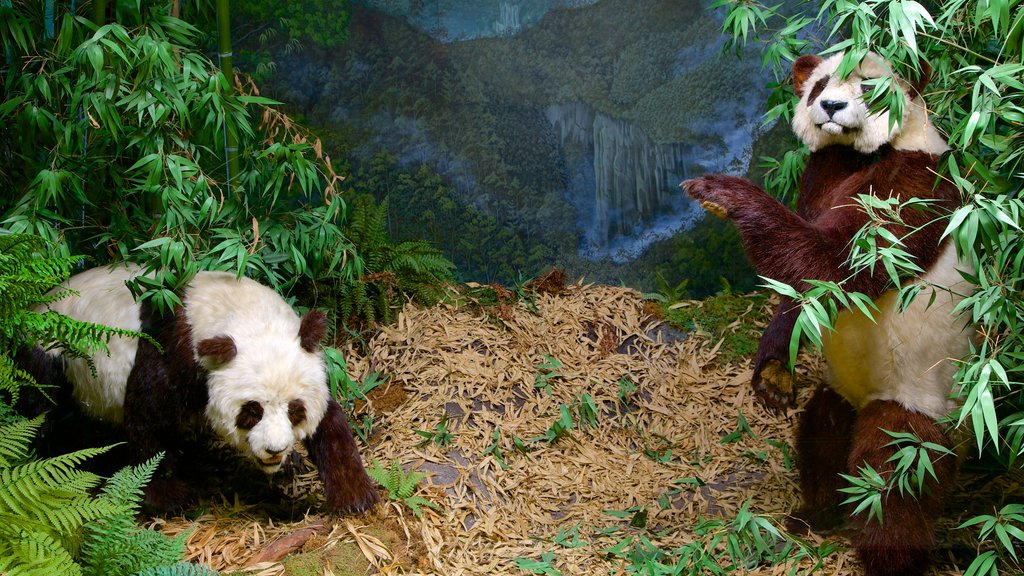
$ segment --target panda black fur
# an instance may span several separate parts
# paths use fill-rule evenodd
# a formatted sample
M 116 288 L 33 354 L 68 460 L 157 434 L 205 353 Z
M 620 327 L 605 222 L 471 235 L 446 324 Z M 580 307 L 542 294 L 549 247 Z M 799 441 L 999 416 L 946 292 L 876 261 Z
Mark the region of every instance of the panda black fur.
M 126 284 L 141 269 L 123 267 L 90 269 L 72 277 L 61 287 L 74 292 L 47 307 L 75 319 L 147 333 L 162 346 L 163 354 L 146 339 L 112 337 L 108 354 L 94 354 L 95 375 L 84 360 L 63 357 L 59 350 L 33 350 L 26 367 L 41 383 L 62 386 L 86 416 L 121 426 L 126 434 L 132 461 L 140 462 L 164 450 L 163 469 L 172 475 L 159 475 L 147 489 L 146 504 L 153 511 L 178 509 L 190 499 L 189 486 L 175 474 L 188 464 L 179 461 L 177 448 L 185 431 L 199 421 L 268 474 L 278 471 L 297 441 L 304 441 L 323 481 L 327 507 L 333 512 L 363 512 L 380 499 L 364 468 L 342 408 L 329 396 L 325 364 L 319 346 L 326 330 L 326 317 L 315 311 L 300 318 L 275 291 L 250 279 L 219 272 L 199 272 L 184 290 L 181 305 L 165 318 L 154 314 L 150 306 L 136 302 Z
M 967 354 L 973 333 L 965 320 L 952 316 L 953 307 L 970 291 L 951 243 L 942 239 L 945 222 L 941 217 L 960 205 L 959 191 L 937 177 L 938 160 L 949 148 L 929 119 L 921 93 L 928 78 L 912 83 L 896 77 L 905 96 L 903 122 L 890 126 L 888 113 L 872 114 L 864 100 L 864 80 L 894 76 L 888 63 L 871 53 L 845 79 L 837 73 L 843 54 L 827 57 L 803 56 L 794 63 L 794 88 L 799 98 L 792 129 L 810 150 L 795 213 L 746 180 L 726 175 L 708 175 L 683 183 L 687 192 L 711 213 L 731 219 L 740 231 L 746 254 L 759 274 L 805 290 L 809 279 L 844 282 L 847 289 L 869 294 L 878 308 L 874 323 L 858 312 L 841 312 L 833 333 L 823 334 L 823 351 L 828 366 L 827 383 L 814 394 L 801 415 L 797 445 L 803 506 L 792 514 L 791 528 L 829 529 L 846 519 L 838 490 L 846 485 L 840 473 L 855 475 L 866 463 L 884 476 L 893 473 L 891 437 L 882 430 L 913 433 L 923 440 L 951 448 L 956 444 L 937 422 L 953 408 L 954 360 Z M 883 523 L 857 516 L 848 519 L 859 529 L 853 542 L 868 574 L 919 574 L 924 571 L 933 536 L 933 524 L 956 472 L 955 457 L 936 457 L 936 481 L 929 481 L 921 499 L 890 493 L 882 501 Z M 924 273 L 916 280 L 927 287 L 906 311 L 897 312 L 894 292 L 885 273 L 855 272 L 847 264 L 853 237 L 870 219 L 854 202 L 860 194 L 888 197 L 930 199 L 932 211 L 903 210 L 904 224 L 886 224 L 887 229 L 901 239 Z M 762 337 L 751 381 L 758 396 L 774 410 L 790 406 L 795 397 L 786 365 L 789 341 L 799 308 L 784 298 Z

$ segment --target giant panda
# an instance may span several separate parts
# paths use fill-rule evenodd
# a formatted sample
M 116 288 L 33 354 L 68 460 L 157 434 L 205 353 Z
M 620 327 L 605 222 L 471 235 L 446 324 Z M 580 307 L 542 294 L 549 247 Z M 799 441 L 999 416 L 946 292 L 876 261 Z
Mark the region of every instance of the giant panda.
M 748 181 L 728 175 L 707 175 L 682 183 L 685 191 L 711 213 L 731 220 L 738 227 L 746 254 L 759 274 L 807 290 L 807 279 L 843 282 L 846 289 L 869 294 L 878 308 L 873 321 L 857 311 L 841 311 L 832 332 L 822 334 L 827 380 L 804 406 L 796 436 L 803 506 L 791 514 L 788 524 L 793 530 L 826 530 L 847 521 L 856 528 L 855 547 L 867 574 L 920 574 L 925 570 L 933 540 L 933 524 L 955 475 L 957 458 L 932 453 L 937 478 L 928 481 L 920 499 L 893 491 L 882 499 L 882 522 L 859 515 L 846 517 L 839 489 L 847 486 L 839 474 L 855 475 L 866 463 L 886 477 L 894 470 L 892 438 L 882 430 L 913 433 L 923 440 L 954 449 L 957 440 L 938 422 L 954 408 L 954 360 L 968 354 L 973 333 L 966 320 L 953 315 L 954 307 L 971 289 L 951 242 L 943 238 L 944 218 L 961 203 L 956 187 L 937 177 L 937 164 L 949 147 L 929 118 L 921 94 L 927 82 L 927 68 L 916 83 L 896 77 L 885 59 L 870 53 L 846 78 L 838 74 L 842 53 L 825 58 L 807 54 L 794 61 L 793 78 L 797 102 L 791 127 L 810 150 L 795 213 Z M 905 311 L 897 311 L 897 295 L 884 271 L 853 271 L 848 264 L 852 238 L 870 219 L 853 201 L 861 193 L 904 201 L 916 198 L 931 200 L 930 210 L 908 209 L 902 211 L 903 223 L 887 224 L 924 272 L 914 279 L 926 288 Z M 754 362 L 753 387 L 758 396 L 772 409 L 787 408 L 795 399 L 790 373 L 785 367 L 790 337 L 799 311 L 792 301 L 783 299 L 764 333 Z M 902 121 L 890 123 L 889 112 L 872 113 L 864 99 L 871 79 L 894 77 L 905 97 Z
M 143 272 L 137 266 L 91 268 L 73 276 L 53 291 L 65 295 L 42 308 L 80 320 L 149 334 L 162 350 L 146 339 L 113 336 L 108 343 L 109 353 L 96 352 L 91 368 L 84 359 L 65 357 L 59 348 L 37 346 L 22 356 L 24 366 L 41 384 L 54 386 L 57 398 L 68 395 L 86 416 L 123 428 L 132 461 L 140 462 L 164 451 L 162 470 L 146 489 L 145 507 L 154 512 L 179 510 L 191 498 L 191 489 L 179 474 L 192 463 L 181 460 L 181 438 L 197 424 L 238 451 L 268 475 L 278 472 L 298 441 L 304 442 L 323 482 L 327 508 L 336 514 L 368 511 L 380 498 L 367 476 L 344 412 L 328 392 L 326 368 L 319 345 L 326 331 L 326 316 L 315 310 L 300 318 L 275 291 L 253 280 L 222 272 L 199 272 L 181 293 L 181 303 L 172 313 L 158 316 L 150 305 L 136 301 L 126 283 Z

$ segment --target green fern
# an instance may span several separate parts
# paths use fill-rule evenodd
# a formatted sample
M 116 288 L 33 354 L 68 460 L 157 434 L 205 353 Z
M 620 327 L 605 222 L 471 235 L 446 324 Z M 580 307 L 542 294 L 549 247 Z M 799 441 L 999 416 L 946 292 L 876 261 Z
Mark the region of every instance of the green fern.
M 0 426 L 0 454 L 4 455 L 0 468 L 0 572 L 10 576 L 37 575 L 82 574 L 73 557 L 81 528 L 88 522 L 110 516 L 121 510 L 115 503 L 93 499 L 89 494 L 102 481 L 99 476 L 76 469 L 82 462 L 105 451 L 109 448 L 88 449 L 53 458 L 16 463 L 26 457 L 29 443 L 42 422 L 42 417 L 31 420 Z
M 212 570 L 182 562 L 186 534 L 173 539 L 153 530 L 139 528 L 134 521 L 143 496 L 142 488 L 151 478 L 163 455 L 158 456 L 136 467 L 128 467 L 115 474 L 95 498 L 91 495 L 102 479 L 94 474 L 77 469 L 86 460 L 110 448 L 87 449 L 44 460 L 28 460 L 28 446 L 43 421 L 41 417 L 0 426 L 0 574 L 7 576 L 131 576 L 137 574 L 178 574 L 202 576 L 215 575 Z
M 172 566 L 145 569 L 138 572 L 133 576 L 216 576 L 218 572 L 204 566 L 183 562 Z
M 337 306 L 341 319 L 349 323 L 391 322 L 394 312 L 408 299 L 426 305 L 432 305 L 445 297 L 445 288 L 451 280 L 454 265 L 434 247 L 425 242 L 416 241 L 394 242 L 388 234 L 386 226 L 388 205 L 386 200 L 377 206 L 372 196 L 364 195 L 355 198 L 345 231 L 362 262 L 363 272 L 361 276 L 344 282 L 340 285 Z
M 0 403 L 12 408 L 17 401 L 20 388 L 37 385 L 27 373 L 16 366 L 12 355 L 21 346 L 35 342 L 50 346 L 60 347 L 65 355 L 84 359 L 91 364 L 92 354 L 106 352 L 108 339 L 114 334 L 132 337 L 145 336 L 129 331 L 78 321 L 54 312 L 35 312 L 35 308 L 55 301 L 66 296 L 68 291 L 47 292 L 68 278 L 81 257 L 65 257 L 51 256 L 55 251 L 41 238 L 29 235 L 0 235 Z M 10 416 L 1 422 L 10 421 Z
M 421 480 L 427 476 L 423 473 L 415 471 L 405 472 L 398 460 L 392 460 L 390 468 L 385 468 L 375 459 L 372 465 L 366 472 L 373 480 L 386 489 L 390 500 L 402 502 L 418 517 L 422 515 L 422 505 L 439 511 L 439 506 L 421 497 L 414 495 Z
M 167 567 L 179 564 L 183 555 L 187 533 L 172 539 L 153 530 L 139 528 L 134 521 L 144 494 L 142 489 L 151 479 L 164 454 L 159 454 L 146 462 L 135 467 L 128 467 L 116 473 L 106 484 L 98 497 L 102 501 L 106 501 L 119 508 L 118 513 L 91 523 L 85 528 L 80 560 L 85 576 L 130 575 L 155 567 Z

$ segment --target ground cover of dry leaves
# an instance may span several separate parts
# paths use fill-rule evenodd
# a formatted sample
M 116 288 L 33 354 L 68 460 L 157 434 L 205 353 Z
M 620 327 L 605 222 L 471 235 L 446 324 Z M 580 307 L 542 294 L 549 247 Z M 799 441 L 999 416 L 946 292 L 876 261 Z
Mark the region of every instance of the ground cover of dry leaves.
M 384 328 L 358 352 L 348 350 L 349 375 L 357 381 L 374 371 L 389 378 L 357 408 L 357 418 L 372 414 L 374 427 L 369 445 L 362 446 L 363 460 L 428 473 L 418 494 L 437 506 L 416 517 L 401 503 L 389 502 L 363 517 L 321 517 L 314 506 L 301 521 L 274 521 L 241 504 L 214 506 L 199 519 L 160 519 L 153 524 L 171 535 L 190 529 L 189 557 L 223 571 L 265 575 L 302 574 L 529 574 L 515 565 L 517 559 L 545 560 L 562 574 L 627 574 L 623 557 L 607 552 L 628 537 L 642 536 L 663 550 L 673 550 L 695 539 L 692 529 L 702 517 L 732 518 L 746 502 L 753 512 L 778 519 L 798 504 L 797 476 L 781 446 L 790 441 L 796 415 L 772 416 L 758 406 L 749 389 L 750 361 L 729 364 L 719 361 L 720 343 L 697 330 L 686 335 L 661 325 L 639 293 L 626 288 L 573 284 L 540 291 L 532 304 L 522 301 L 488 309 L 472 306 L 406 307 L 395 324 Z M 963 481 L 974 497 L 960 496 L 942 523 L 940 539 L 967 514 L 989 512 L 1002 501 L 978 494 L 1013 494 L 1014 479 L 967 475 Z M 826 558 L 820 574 L 856 574 L 858 568 L 851 552 L 842 550 Z M 938 555 L 936 574 L 956 574 L 947 558 L 971 543 L 946 543 Z M 318 493 L 314 472 L 293 477 L 289 492 Z M 433 431 L 446 416 L 451 442 L 440 446 L 416 431 Z M 810 354 L 803 361 L 804 399 L 821 369 Z M 556 438 L 552 426 L 567 414 L 572 418 L 571 435 Z M 785 574 L 794 566 L 750 567 L 746 573 Z M 296 568 L 288 559 L 312 554 L 312 567 Z M 750 316 L 763 323 L 766 310 L 751 310 Z M 839 535 L 832 540 L 843 547 L 846 541 Z

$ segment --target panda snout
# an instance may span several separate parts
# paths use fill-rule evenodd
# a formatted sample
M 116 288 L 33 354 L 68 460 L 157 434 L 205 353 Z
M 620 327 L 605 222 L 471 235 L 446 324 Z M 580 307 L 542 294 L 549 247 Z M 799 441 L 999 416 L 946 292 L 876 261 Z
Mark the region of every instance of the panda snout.
M 823 99 L 818 103 L 831 119 L 835 113 L 846 108 L 849 104 L 845 101 L 841 100 L 835 100 Z

